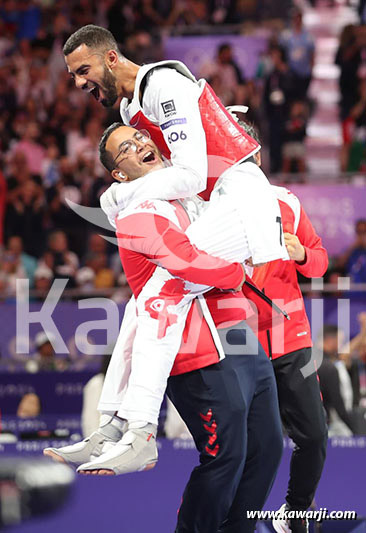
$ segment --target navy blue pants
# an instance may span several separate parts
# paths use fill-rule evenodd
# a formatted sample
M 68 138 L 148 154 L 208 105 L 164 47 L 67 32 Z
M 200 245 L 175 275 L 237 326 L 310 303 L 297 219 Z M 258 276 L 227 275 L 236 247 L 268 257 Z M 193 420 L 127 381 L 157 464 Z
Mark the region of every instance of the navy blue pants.
M 249 533 L 255 531 L 255 521 L 247 519 L 246 511 L 262 509 L 275 477 L 281 456 L 283 442 L 275 379 L 272 366 L 252 331 L 242 322 L 241 329 L 221 330 L 220 336 L 227 339 L 226 350 L 231 352 L 221 362 L 199 370 L 169 378 L 168 394 L 191 432 L 200 455 L 200 465 L 194 469 L 186 486 L 178 516 L 176 533 Z

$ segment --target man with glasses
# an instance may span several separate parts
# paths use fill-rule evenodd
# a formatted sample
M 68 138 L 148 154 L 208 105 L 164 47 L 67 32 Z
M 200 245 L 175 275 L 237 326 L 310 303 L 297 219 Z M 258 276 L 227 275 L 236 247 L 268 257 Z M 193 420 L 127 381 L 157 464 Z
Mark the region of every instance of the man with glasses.
M 209 292 L 205 300 L 200 295 L 214 285 L 223 289 L 240 288 L 244 278 L 242 266 L 209 256 L 192 245 L 183 231 L 202 208 L 200 201 L 171 202 L 145 199 L 144 189 L 155 172 L 164 167 L 159 151 L 148 136 L 116 123 L 105 131 L 100 144 L 101 160 L 114 178 L 122 182 L 124 206 L 115 220 L 121 258 L 126 275 L 136 299 L 137 325 L 130 341 L 132 366 L 125 402 L 126 411 L 119 413 L 128 418 L 131 413 L 138 417 L 137 410 L 146 387 L 148 408 L 155 404 L 158 411 L 170 370 L 168 393 L 193 434 L 200 453 L 201 465 L 194 469 L 185 491 L 178 519 L 177 532 L 202 533 L 216 531 L 255 531 L 255 521 L 247 519 L 246 510 L 261 509 L 271 486 L 281 454 L 282 439 L 272 367 L 250 328 L 243 321 L 246 315 L 241 294 Z M 153 440 L 156 428 L 130 426 L 121 441 L 97 458 L 78 470 L 103 474 L 124 471 L 135 461 L 144 444 Z M 237 302 L 227 307 L 228 298 Z M 197 337 L 193 344 L 188 342 L 193 335 Z M 188 343 L 180 346 L 182 336 Z M 135 181 L 140 187 L 129 188 Z M 107 370 L 113 376 L 116 368 Z

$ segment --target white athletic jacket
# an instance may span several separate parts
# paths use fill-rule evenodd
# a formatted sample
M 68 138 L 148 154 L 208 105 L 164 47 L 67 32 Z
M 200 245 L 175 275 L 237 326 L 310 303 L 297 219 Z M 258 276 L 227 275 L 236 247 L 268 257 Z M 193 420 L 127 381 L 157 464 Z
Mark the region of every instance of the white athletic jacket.
M 126 377 L 131 363 L 131 371 L 123 400 L 123 405 L 119 407 L 119 414 L 127 419 L 139 419 L 156 423 L 161 403 L 169 375 L 190 371 L 218 362 L 225 355 L 206 301 L 201 295 L 214 285 L 223 290 L 233 289 L 239 285 L 243 276 L 243 268 L 237 263 L 231 264 L 224 260 L 210 256 L 194 247 L 184 232 L 190 221 L 183 203 L 154 200 L 133 202 L 119 214 L 116 220 L 117 235 L 121 259 L 126 276 L 135 297 L 136 319 L 131 321 L 131 334 L 123 327 L 124 347 L 119 354 L 120 363 L 109 368 L 106 379 L 114 381 L 113 373 L 117 371 Z M 225 312 L 237 323 L 240 319 L 237 309 Z M 122 381 L 122 387 L 127 385 L 127 379 Z M 120 340 L 115 347 L 120 350 Z

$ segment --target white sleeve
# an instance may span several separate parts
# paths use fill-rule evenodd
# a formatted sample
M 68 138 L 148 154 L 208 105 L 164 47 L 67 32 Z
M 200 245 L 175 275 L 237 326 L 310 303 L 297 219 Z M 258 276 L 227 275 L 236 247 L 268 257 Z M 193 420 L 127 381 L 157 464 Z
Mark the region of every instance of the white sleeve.
M 165 140 L 171 152 L 171 167 L 155 171 L 151 176 L 151 186 L 154 193 L 151 197 L 169 200 L 190 197 L 206 189 L 207 183 L 207 155 L 206 138 L 202 123 L 198 102 L 201 92 L 199 85 L 173 69 L 164 68 L 153 71 L 148 80 L 143 97 L 143 106 L 144 114 L 154 123 L 159 125 Z

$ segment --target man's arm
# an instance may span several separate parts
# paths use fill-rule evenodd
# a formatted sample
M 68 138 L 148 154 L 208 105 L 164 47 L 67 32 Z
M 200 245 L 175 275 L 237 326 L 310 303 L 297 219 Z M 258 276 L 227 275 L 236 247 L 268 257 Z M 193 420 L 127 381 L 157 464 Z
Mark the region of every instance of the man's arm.
M 324 400 L 328 403 L 330 407 L 334 408 L 340 418 L 351 430 L 353 432 L 351 419 L 345 407 L 340 391 L 340 384 L 338 372 L 334 365 L 328 364 L 330 365 L 322 365 L 318 371 L 320 382 L 322 392 L 324 396 Z
M 173 199 L 189 197 L 206 189 L 207 181 L 207 155 L 206 136 L 202 124 L 198 101 L 202 90 L 199 85 L 173 69 L 169 68 L 159 68 L 154 70 L 148 79 L 143 97 L 143 110 L 147 117 L 154 123 L 159 125 L 167 145 L 171 153 L 171 160 L 172 166 L 155 172 L 153 176 L 155 194 L 149 198 Z M 161 179 L 161 195 L 156 195 L 156 187 Z
M 191 197 L 206 189 L 208 168 L 206 137 L 202 124 L 198 103 L 201 91 L 199 85 L 171 68 L 158 68 L 149 75 L 143 96 L 143 101 L 142 105 L 144 113 L 151 122 L 160 126 L 162 133 L 171 153 L 171 166 L 151 172 L 145 181 L 142 195 L 144 199 L 154 199 L 171 200 Z M 102 197 L 103 203 L 102 208 L 110 218 L 114 218 L 123 204 L 123 184 L 119 184 L 107 190 Z M 130 188 L 139 187 L 138 181 L 130 183 Z
M 322 244 L 321 238 L 316 234 L 315 230 L 303 208 L 301 208 L 299 224 L 296 233 L 297 237 L 304 249 L 304 258 L 302 261 L 296 262 L 296 267 L 299 272 L 306 277 L 322 277 L 326 271 L 328 266 L 328 256 L 326 251 Z
M 223 290 L 236 289 L 240 288 L 245 279 L 245 274 L 242 265 L 238 263 L 230 263 L 222 259 L 211 256 L 192 245 L 187 236 L 176 224 L 164 216 L 154 213 L 154 206 L 160 202 L 150 202 L 149 212 L 133 212 L 122 218 L 116 220 L 118 242 L 121 247 L 143 254 L 155 263 L 169 271 L 172 275 L 200 285 L 213 286 Z

